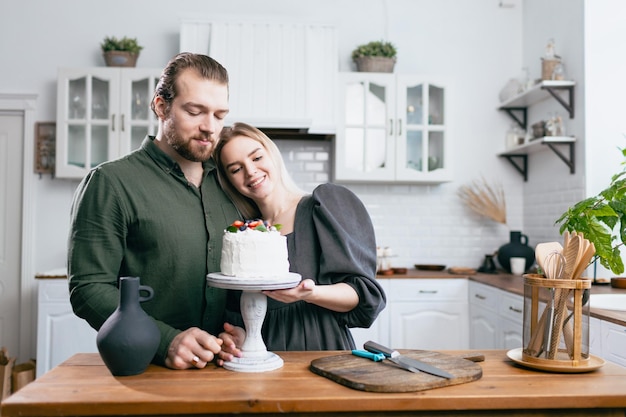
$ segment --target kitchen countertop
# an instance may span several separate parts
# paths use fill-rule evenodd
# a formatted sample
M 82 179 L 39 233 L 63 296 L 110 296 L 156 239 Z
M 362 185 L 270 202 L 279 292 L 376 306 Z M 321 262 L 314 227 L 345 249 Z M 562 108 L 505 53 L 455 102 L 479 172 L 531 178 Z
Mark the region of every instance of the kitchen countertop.
M 519 295 L 524 296 L 524 285 L 522 277 L 512 275 L 503 271 L 495 274 L 478 273 L 467 275 L 450 274 L 447 270 L 439 271 L 427 271 L 423 270 L 409 269 L 406 274 L 378 275 L 377 278 L 392 279 L 446 279 L 465 278 Z M 624 326 L 626 326 L 626 311 L 621 311 L 607 310 L 595 308 L 590 308 L 590 316 Z M 614 288 L 607 284 L 600 285 L 592 285 L 591 294 L 610 294 L 626 294 L 626 289 Z
M 377 278 L 381 279 L 460 279 L 466 279 L 488 285 L 522 296 L 524 295 L 523 286 L 523 277 L 512 275 L 503 271 L 493 274 L 478 273 L 472 274 L 451 274 L 447 270 L 439 271 L 429 271 L 412 269 L 408 269 L 406 274 L 377 275 Z M 626 312 L 591 308 L 589 314 L 593 317 L 620 325 L 626 326 Z M 602 285 L 592 285 L 592 294 L 626 294 L 626 289 L 622 289 L 614 288 L 609 285 L 604 284 Z M 35 275 L 36 279 L 67 279 L 65 268 L 55 270 Z
M 151 364 L 143 375 L 112 377 L 98 354 L 77 354 L 4 400 L 1 410 L 1 416 L 124 415 L 222 415 L 234 413 L 247 413 L 271 416 L 286 413 L 324 417 L 343 415 L 377 416 L 452 415 L 474 416 L 517 415 L 560 415 L 577 416 L 602 415 L 623 416 L 626 409 L 626 368 L 609 362 L 596 371 L 585 373 L 549 373 L 524 368 L 514 364 L 503 350 L 482 351 L 486 360 L 480 363 L 483 377 L 473 382 L 416 392 L 400 393 L 374 393 L 352 389 L 309 371 L 311 361 L 318 358 L 347 353 L 342 351 L 276 352 L 284 359 L 284 367 L 274 371 L 257 373 L 234 372 L 209 364 L 205 369 L 173 370 Z M 461 354 L 469 351 L 448 351 L 447 354 Z

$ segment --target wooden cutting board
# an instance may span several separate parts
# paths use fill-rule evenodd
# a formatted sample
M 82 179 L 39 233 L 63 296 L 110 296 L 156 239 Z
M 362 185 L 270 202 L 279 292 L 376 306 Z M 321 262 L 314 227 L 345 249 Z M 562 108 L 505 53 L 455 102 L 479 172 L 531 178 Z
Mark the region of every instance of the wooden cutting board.
M 470 382 L 482 378 L 482 366 L 463 358 L 433 351 L 415 350 L 401 350 L 403 355 L 425 362 L 451 373 L 455 377 L 450 379 L 439 377 L 422 372 L 416 373 L 405 370 L 389 360 L 375 362 L 369 359 L 355 356 L 350 353 L 316 359 L 311 362 L 310 370 L 317 374 L 354 389 L 372 392 L 414 392 Z

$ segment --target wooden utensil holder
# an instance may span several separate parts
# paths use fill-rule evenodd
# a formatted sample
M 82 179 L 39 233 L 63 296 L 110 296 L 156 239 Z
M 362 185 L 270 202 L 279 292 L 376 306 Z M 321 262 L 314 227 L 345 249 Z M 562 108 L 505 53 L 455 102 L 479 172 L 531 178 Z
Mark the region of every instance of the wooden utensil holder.
M 524 307 L 522 360 L 531 363 L 575 367 L 588 365 L 590 359 L 589 348 L 589 298 L 592 279 L 549 279 L 541 275 L 527 273 L 524 277 Z

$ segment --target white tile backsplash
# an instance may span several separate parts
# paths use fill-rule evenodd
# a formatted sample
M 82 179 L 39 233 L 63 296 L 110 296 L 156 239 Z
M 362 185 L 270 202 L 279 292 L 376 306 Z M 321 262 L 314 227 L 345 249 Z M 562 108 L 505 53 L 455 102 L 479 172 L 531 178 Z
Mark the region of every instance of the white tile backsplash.
M 494 253 L 499 247 L 509 241 L 509 227 L 494 222 L 477 215 L 466 208 L 455 193 L 457 185 L 355 184 L 343 184 L 359 196 L 367 208 L 374 225 L 377 245 L 390 247 L 394 254 L 390 265 L 400 267 L 412 267 L 416 264 L 442 264 L 448 266 L 463 266 L 476 268 L 482 264 L 485 255 Z M 298 185 L 309 192 L 321 183 L 328 182 L 332 176 L 332 142 L 297 140 L 276 140 L 288 170 Z M 511 230 L 521 230 L 523 211 L 521 191 L 507 196 L 508 223 L 514 226 Z

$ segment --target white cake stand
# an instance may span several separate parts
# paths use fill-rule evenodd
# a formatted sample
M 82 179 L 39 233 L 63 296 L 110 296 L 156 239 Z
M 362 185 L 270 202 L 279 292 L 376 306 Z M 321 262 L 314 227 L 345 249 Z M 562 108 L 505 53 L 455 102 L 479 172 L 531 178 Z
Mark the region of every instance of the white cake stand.
M 243 356 L 224 363 L 224 368 L 235 371 L 246 372 L 263 372 L 277 369 L 283 367 L 283 360 L 276 354 L 268 351 L 262 338 L 261 331 L 267 308 L 267 296 L 260 291 L 293 288 L 301 281 L 301 275 L 296 273 L 289 273 L 283 277 L 271 278 L 240 278 L 216 273 L 212 273 L 207 275 L 207 284 L 213 287 L 243 291 L 241 298 L 241 310 L 246 331 L 246 337 L 241 349 Z

